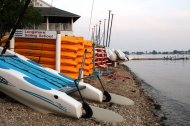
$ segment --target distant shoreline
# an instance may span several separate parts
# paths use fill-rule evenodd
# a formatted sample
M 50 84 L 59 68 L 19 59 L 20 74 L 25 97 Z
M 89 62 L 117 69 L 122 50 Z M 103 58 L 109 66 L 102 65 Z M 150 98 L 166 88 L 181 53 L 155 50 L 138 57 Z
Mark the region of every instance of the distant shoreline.
M 190 60 L 190 58 L 185 57 L 183 58 L 174 58 L 171 57 L 167 58 L 133 58 L 129 60 Z

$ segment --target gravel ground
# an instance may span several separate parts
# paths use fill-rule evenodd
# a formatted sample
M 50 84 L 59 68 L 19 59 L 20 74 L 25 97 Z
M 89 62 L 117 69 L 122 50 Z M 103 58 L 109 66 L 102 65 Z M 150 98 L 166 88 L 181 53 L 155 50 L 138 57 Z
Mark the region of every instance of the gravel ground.
M 135 102 L 135 105 L 129 106 L 125 106 L 108 103 L 102 103 L 102 104 L 88 101 L 90 104 L 96 106 L 112 110 L 117 113 L 123 116 L 124 121 L 120 123 L 111 123 L 104 121 L 99 121 L 93 118 L 87 119 L 76 119 L 68 117 L 48 114 L 43 114 L 31 109 L 28 107 L 21 104 L 9 97 L 1 93 L 0 94 L 0 126 L 90 126 L 146 126 L 160 126 L 161 124 L 154 114 L 153 112 L 154 104 L 150 98 L 144 95 L 140 82 L 136 80 L 127 67 L 121 65 L 116 68 L 109 68 L 115 74 L 112 76 L 106 76 L 101 78 L 107 91 L 120 95 L 124 96 L 131 99 Z M 100 85 L 97 78 L 93 78 L 85 81 L 100 89 L 101 89 Z M 128 77 L 132 79 L 124 78 Z

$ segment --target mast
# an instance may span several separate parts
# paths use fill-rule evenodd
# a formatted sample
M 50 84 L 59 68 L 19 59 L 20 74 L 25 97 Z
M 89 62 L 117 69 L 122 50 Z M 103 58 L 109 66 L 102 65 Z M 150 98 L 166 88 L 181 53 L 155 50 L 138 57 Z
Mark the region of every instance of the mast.
M 111 10 L 109 10 L 108 25 L 107 30 L 106 43 L 106 48 L 108 45 L 108 40 L 109 30 L 110 18 Z
M 108 42 L 109 42 L 108 47 L 110 46 L 110 41 L 112 28 L 113 18 L 114 14 L 112 14 L 111 22 L 110 31 Z
M 99 25 L 98 38 L 98 43 L 100 46 L 101 41 L 100 37 L 101 27 L 101 20 L 99 21 Z
M 104 26 L 103 39 L 103 46 L 105 46 L 105 29 L 106 25 L 105 27 L 106 23 L 106 19 L 104 19 Z

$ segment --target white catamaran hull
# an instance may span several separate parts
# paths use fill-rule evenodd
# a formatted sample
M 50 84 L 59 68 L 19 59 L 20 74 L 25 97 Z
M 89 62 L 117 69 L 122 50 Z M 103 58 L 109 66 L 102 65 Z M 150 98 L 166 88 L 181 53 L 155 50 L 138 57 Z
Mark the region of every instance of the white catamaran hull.
M 0 57 L 0 91 L 4 93 L 18 101 L 36 110 L 44 113 L 48 113 L 61 114 L 79 118 L 82 116 L 82 104 L 70 96 L 68 95 L 67 91 L 59 91 L 65 88 L 74 88 L 74 81 L 61 74 L 56 71 L 49 68 L 45 68 L 36 64 L 35 64 L 25 57 L 15 53 L 7 49 L 6 55 Z M 81 91 L 83 97 L 95 101 L 102 102 L 103 96 L 102 92 L 90 85 L 85 83 L 79 82 L 78 86 L 85 86 L 86 88 Z M 3 50 L 0 46 L 0 52 Z M 58 81 L 55 83 L 54 85 L 54 81 Z

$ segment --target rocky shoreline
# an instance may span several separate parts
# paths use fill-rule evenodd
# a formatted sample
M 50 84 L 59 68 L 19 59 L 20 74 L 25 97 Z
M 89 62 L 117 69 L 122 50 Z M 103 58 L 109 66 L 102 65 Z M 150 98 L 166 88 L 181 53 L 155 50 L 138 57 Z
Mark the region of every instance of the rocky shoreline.
M 68 117 L 48 114 L 43 114 L 35 111 L 26 106 L 22 105 L 11 98 L 1 93 L 0 94 L 0 126 L 30 126 L 28 125 L 36 126 L 49 126 L 47 125 L 54 126 L 88 126 L 86 125 L 95 126 L 100 126 L 104 125 L 119 126 L 157 126 L 162 125 L 160 121 L 153 112 L 157 106 L 159 110 L 159 105 L 155 104 L 153 100 L 150 97 L 146 96 L 141 87 L 141 83 L 131 72 L 127 67 L 123 65 L 119 65 L 118 67 L 114 68 L 111 67 L 110 70 L 113 74 L 113 76 L 102 76 L 102 80 L 107 91 L 120 95 L 124 96 L 133 100 L 135 104 L 131 106 L 126 106 L 118 105 L 110 103 L 99 103 L 88 101 L 91 105 L 111 110 L 123 116 L 124 121 L 119 123 L 111 123 L 104 121 L 100 121 L 93 118 L 87 119 L 76 119 Z M 89 80 L 84 80 L 87 82 L 100 89 L 101 89 L 100 85 L 97 78 L 92 78 Z

